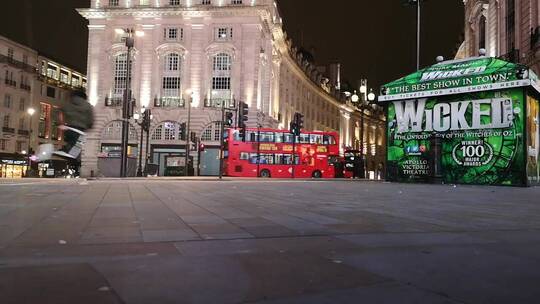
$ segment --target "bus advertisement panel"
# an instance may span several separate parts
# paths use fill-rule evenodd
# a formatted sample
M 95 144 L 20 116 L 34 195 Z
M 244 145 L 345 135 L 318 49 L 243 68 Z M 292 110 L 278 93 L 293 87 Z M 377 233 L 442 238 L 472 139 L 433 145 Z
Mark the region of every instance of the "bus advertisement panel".
M 245 142 L 240 137 L 238 129 L 228 129 L 225 134 L 224 172 L 226 176 L 239 177 L 306 178 L 334 178 L 336 174 L 332 157 L 339 156 L 339 141 L 338 134 L 334 132 L 303 132 L 293 142 L 293 136 L 288 130 L 256 129 L 247 129 Z

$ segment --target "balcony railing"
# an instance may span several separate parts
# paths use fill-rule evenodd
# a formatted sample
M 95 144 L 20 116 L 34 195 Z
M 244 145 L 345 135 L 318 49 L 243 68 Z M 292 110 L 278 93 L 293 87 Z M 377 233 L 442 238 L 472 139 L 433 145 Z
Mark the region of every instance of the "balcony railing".
M 4 81 L 6 85 L 7 85 L 11 86 L 16 87 L 17 84 L 16 81 L 9 79 L 5 79 Z
M 75 90 L 85 89 L 84 85 L 82 84 L 70 84 L 48 76 L 42 74 L 38 74 L 38 80 L 44 81 L 49 84 L 60 87 Z
M 15 134 L 15 129 L 13 128 L 7 127 L 3 127 L 2 130 L 4 133 L 8 133 Z
M 185 107 L 185 100 L 179 97 L 163 97 L 159 98 L 155 98 L 154 101 L 154 105 L 155 107 L 168 108 L 181 108 Z
M 105 106 L 112 107 L 117 107 L 122 106 L 123 100 L 123 98 L 121 97 L 106 97 L 105 100 Z
M 30 132 L 27 130 L 19 129 L 17 133 L 19 134 L 17 135 L 29 136 Z
M 27 91 L 31 91 L 31 86 L 26 84 L 21 83 L 20 86 L 20 88 Z
M 7 63 L 10 65 L 23 70 L 27 72 L 32 73 L 36 72 L 36 68 L 35 67 L 23 62 L 19 61 L 16 60 L 10 57 L 4 55 L 0 55 L 0 63 Z
M 234 99 L 214 98 L 207 99 L 204 100 L 204 107 L 211 108 L 219 108 L 232 109 L 236 108 L 236 102 Z

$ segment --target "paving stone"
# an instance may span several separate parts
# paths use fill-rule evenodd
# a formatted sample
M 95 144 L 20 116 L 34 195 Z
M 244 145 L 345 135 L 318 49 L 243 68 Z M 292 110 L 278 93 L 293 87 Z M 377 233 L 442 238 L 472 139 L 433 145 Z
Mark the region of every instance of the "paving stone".
M 182 229 L 180 230 L 143 230 L 142 233 L 144 242 L 164 242 L 175 241 L 196 240 L 201 240 L 197 233 L 192 230 L 188 229 Z

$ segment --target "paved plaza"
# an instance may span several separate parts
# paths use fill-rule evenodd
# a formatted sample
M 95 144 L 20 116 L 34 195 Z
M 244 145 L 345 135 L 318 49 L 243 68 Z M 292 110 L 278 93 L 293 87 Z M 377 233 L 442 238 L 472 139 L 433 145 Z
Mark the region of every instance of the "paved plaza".
M 0 181 L 0 303 L 67 303 L 266 303 L 271 304 L 306 303 L 540 303 L 540 188 L 485 187 L 442 185 L 413 185 L 341 180 L 332 181 L 246 180 L 134 180 L 26 180 Z

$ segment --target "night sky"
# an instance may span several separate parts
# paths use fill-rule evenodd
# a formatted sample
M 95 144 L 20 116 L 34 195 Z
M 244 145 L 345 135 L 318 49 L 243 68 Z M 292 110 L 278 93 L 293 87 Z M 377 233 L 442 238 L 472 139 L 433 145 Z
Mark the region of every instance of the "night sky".
M 402 0 L 278 0 L 287 31 L 297 44 L 303 43 L 307 49 L 315 48 L 315 60 L 321 65 L 337 61 L 342 63 L 344 78 L 354 85 L 359 78 L 367 77 L 370 81 L 370 86 L 376 86 L 391 81 L 415 70 L 415 9 L 401 5 Z M 17 1 L 3 1 L 0 13 L 0 34 L 24 44 L 32 46 L 53 59 L 84 72 L 86 68 L 87 44 L 87 22 L 73 10 L 78 7 L 88 7 L 90 0 L 19 0 Z M 461 0 L 429 0 L 424 5 L 422 43 L 422 66 L 434 63 L 436 55 L 442 55 L 446 58 L 450 58 L 454 55 L 461 40 L 464 23 L 463 4 Z

